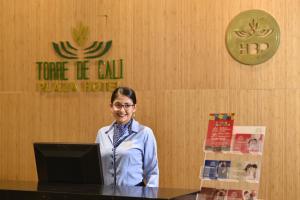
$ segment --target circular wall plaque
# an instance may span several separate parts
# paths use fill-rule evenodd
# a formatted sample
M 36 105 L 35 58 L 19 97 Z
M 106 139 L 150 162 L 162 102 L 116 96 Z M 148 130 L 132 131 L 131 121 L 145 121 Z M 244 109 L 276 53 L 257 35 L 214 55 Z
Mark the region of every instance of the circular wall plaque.
M 278 49 L 280 41 L 280 30 L 278 24 L 272 16 L 266 12 L 261 10 L 249 10 L 240 13 L 232 20 L 228 26 L 226 33 L 226 45 L 229 52 L 232 57 L 239 62 L 245 64 L 250 65 L 254 65 L 262 63 L 266 61 L 272 57 Z

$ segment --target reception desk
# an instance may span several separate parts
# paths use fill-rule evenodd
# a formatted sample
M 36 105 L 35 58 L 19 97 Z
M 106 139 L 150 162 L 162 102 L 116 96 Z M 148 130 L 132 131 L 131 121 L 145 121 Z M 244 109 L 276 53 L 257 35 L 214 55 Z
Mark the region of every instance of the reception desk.
M 163 199 L 186 200 L 195 200 L 198 190 L 185 189 L 163 188 L 134 187 L 122 186 L 113 186 L 91 185 L 77 185 L 53 184 L 41 185 L 34 182 L 6 181 L 0 181 L 0 199 L 3 200 L 92 200 L 115 199 L 158 199 L 165 200 Z

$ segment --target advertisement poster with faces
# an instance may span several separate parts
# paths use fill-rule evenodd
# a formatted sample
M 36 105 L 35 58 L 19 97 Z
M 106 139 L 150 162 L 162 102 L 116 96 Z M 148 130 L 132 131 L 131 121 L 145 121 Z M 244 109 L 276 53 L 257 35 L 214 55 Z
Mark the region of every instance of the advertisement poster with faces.
M 265 132 L 265 127 L 263 126 L 234 126 L 233 129 L 233 138 L 232 151 L 235 152 L 247 154 L 249 153 L 252 154 L 262 154 Z
M 229 174 L 229 170 L 231 165 L 231 161 L 227 160 L 205 160 L 205 164 L 204 166 L 203 173 L 202 177 L 206 179 L 227 179 Z
M 260 174 L 260 166 L 261 166 L 259 161 L 236 161 L 238 160 L 233 161 L 227 160 L 205 160 L 202 174 L 202 178 L 205 179 L 219 180 L 226 179 L 236 181 L 241 181 L 257 183 L 259 182 Z
M 258 183 L 260 178 L 260 169 L 261 165 L 259 161 L 232 161 L 232 168 L 231 166 L 230 172 L 229 179 L 248 182 Z
M 238 190 L 230 189 L 228 190 L 224 189 L 214 188 L 202 187 L 199 194 L 198 200 L 257 200 L 257 192 L 254 190 Z

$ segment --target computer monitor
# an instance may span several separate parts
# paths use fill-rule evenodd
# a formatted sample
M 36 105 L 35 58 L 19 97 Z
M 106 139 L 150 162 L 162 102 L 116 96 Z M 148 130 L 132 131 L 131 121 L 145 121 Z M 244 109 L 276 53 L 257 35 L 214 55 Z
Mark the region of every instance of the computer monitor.
M 34 143 L 34 149 L 36 164 L 38 178 L 39 184 L 50 183 L 61 183 L 84 184 L 103 184 L 103 177 L 102 170 L 100 149 L 99 144 L 81 144 L 59 143 Z

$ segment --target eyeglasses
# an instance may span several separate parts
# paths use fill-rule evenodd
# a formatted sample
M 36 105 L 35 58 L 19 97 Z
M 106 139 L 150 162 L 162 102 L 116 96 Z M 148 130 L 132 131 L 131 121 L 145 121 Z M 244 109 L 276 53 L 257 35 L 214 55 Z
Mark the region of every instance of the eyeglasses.
M 129 108 L 136 105 L 134 104 L 126 104 L 116 103 L 112 105 L 114 106 L 113 107 L 116 109 L 121 110 L 123 107 L 126 111 L 127 110 L 131 109 Z

